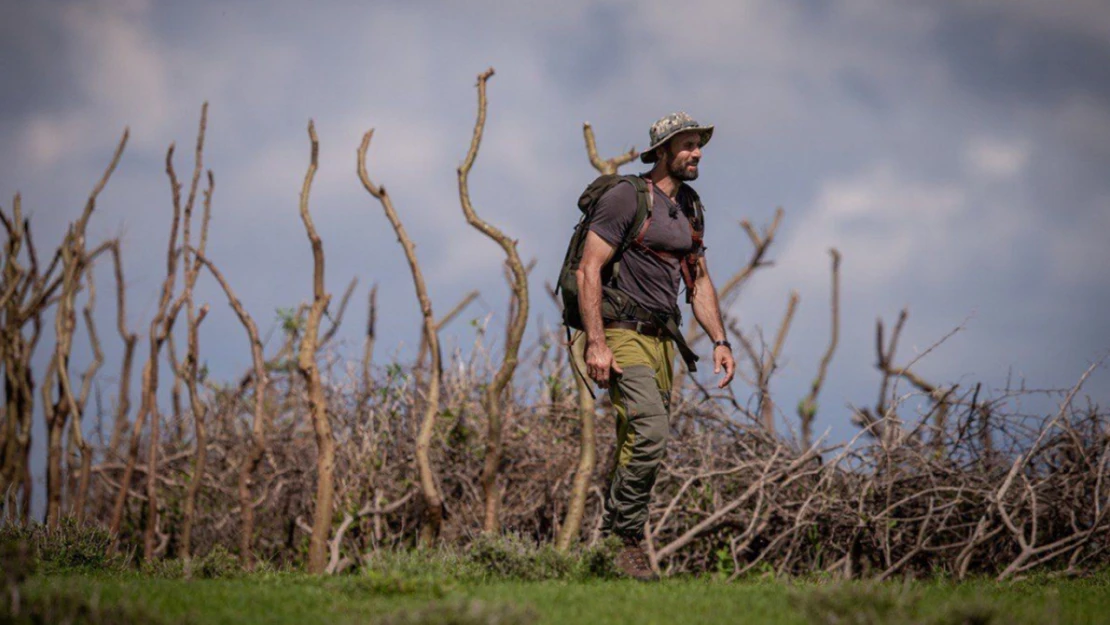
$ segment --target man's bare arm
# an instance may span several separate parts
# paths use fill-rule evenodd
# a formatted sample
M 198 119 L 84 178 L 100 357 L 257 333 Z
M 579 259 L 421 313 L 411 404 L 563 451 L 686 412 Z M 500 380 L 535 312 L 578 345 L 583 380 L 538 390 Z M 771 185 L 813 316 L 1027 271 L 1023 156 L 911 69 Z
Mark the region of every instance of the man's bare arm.
M 700 257 L 698 276 L 695 282 L 695 292 L 692 302 L 694 316 L 713 342 L 726 340 L 725 332 L 716 290 L 712 282 L 705 257 Z M 719 373 L 724 367 L 725 375 L 717 386 L 721 389 L 731 382 L 735 372 L 735 362 L 730 349 L 723 345 L 714 347 L 713 355 L 714 367 L 714 372 Z
M 716 290 L 709 274 L 706 260 L 703 256 L 699 261 L 698 276 L 695 282 L 695 294 L 692 301 L 693 312 L 696 319 L 712 341 L 725 340 L 725 333 Z
M 612 258 L 615 251 L 613 246 L 592 231 L 587 233 L 582 259 L 576 272 L 579 297 L 579 309 L 587 339 L 585 358 L 589 377 L 594 380 L 603 388 L 608 388 L 610 369 L 622 373 L 613 360 L 612 353 L 605 342 L 604 327 L 601 312 L 602 291 L 601 270 Z

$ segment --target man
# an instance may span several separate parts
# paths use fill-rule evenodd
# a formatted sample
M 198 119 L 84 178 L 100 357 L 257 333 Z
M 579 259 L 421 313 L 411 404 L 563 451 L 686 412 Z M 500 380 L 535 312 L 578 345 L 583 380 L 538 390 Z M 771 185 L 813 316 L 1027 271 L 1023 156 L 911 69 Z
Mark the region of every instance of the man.
M 584 357 L 588 376 L 608 392 L 617 413 L 617 437 L 614 466 L 605 502 L 604 530 L 625 543 L 616 563 L 624 573 L 639 580 L 656 577 L 641 546 L 651 493 L 669 434 L 669 403 L 673 373 L 676 332 L 663 329 L 663 323 L 602 319 L 603 272 L 627 235 L 637 213 L 637 190 L 633 184 L 617 184 L 600 196 L 590 220 L 583 253 L 576 275 L 583 331 L 576 340 L 586 340 Z M 676 319 L 683 262 L 690 262 L 685 280 L 694 316 L 714 343 L 713 360 L 715 374 L 725 371 L 717 387 L 724 388 L 733 379 L 735 363 L 723 326 L 715 289 L 711 282 L 699 235 L 691 226 L 697 195 L 685 184 L 696 179 L 703 148 L 712 136 L 713 126 L 702 126 L 682 112 L 659 119 L 650 129 L 650 147 L 641 154 L 642 162 L 655 165 L 644 177 L 651 195 L 651 216 L 637 242 L 622 253 L 614 287 L 658 319 Z

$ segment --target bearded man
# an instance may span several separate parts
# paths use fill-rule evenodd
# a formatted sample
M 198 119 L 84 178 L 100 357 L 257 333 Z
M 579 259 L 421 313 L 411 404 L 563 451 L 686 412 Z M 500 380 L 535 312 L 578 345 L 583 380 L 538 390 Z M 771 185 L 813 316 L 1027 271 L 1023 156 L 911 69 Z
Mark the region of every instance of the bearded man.
M 585 341 L 584 358 L 587 374 L 600 387 L 608 390 L 617 414 L 617 440 L 604 509 L 604 531 L 621 539 L 624 546 L 617 558 L 618 568 L 632 578 L 647 580 L 656 578 L 642 546 L 651 493 L 670 432 L 669 414 L 676 344 L 691 369 L 696 358 L 684 343 L 679 328 L 678 295 L 683 282 L 696 319 L 713 342 L 714 373 L 724 372 L 717 387 L 724 388 L 734 378 L 735 362 L 724 329 L 715 289 L 712 285 L 702 242 L 704 227 L 700 199 L 687 183 L 697 179 L 703 149 L 713 135 L 713 125 L 702 126 L 681 111 L 659 119 L 649 130 L 650 147 L 641 154 L 641 161 L 655 166 L 641 177 L 644 183 L 616 183 L 602 194 L 589 214 L 586 239 L 576 274 L 581 329 L 574 341 Z M 604 318 L 602 302 L 606 298 L 619 300 L 628 318 Z M 641 193 L 647 193 L 647 218 L 643 218 Z

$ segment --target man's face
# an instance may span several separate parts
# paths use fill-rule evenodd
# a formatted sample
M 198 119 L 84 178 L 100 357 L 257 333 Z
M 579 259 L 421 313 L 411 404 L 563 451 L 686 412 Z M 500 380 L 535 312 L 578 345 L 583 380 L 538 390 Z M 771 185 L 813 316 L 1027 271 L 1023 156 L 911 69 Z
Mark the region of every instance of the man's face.
M 692 181 L 697 179 L 699 173 L 698 166 L 701 156 L 700 142 L 701 138 L 701 133 L 697 131 L 687 131 L 677 135 L 666 145 L 665 154 L 668 172 L 673 178 L 682 181 Z

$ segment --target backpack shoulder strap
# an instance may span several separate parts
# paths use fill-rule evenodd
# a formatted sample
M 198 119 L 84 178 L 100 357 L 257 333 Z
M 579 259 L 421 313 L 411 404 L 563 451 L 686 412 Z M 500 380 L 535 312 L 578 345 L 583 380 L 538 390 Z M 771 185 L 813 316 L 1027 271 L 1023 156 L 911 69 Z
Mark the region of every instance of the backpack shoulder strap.
M 682 277 L 686 287 L 686 300 L 690 304 L 696 292 L 696 284 L 699 272 L 699 259 L 704 247 L 704 234 L 705 228 L 704 207 L 697 192 L 688 185 L 684 184 L 679 188 L 678 202 L 686 214 L 691 230 L 692 245 L 689 253 L 680 260 L 680 268 Z
M 704 215 L 704 206 L 701 201 L 698 193 L 689 185 L 683 184 L 680 188 L 677 199 L 680 205 L 686 213 L 695 239 L 695 243 L 700 247 L 703 238 L 705 226 Z
M 624 253 L 638 241 L 642 241 L 650 223 L 653 200 L 652 186 L 649 180 L 637 175 L 626 175 L 615 177 L 632 185 L 636 191 L 636 213 L 624 236 L 614 251 L 613 257 L 603 274 L 603 281 L 610 286 L 615 287 L 621 268 L 621 259 Z
M 617 252 L 621 254 L 634 244 L 642 245 L 650 223 L 654 200 L 653 184 L 649 178 L 635 175 L 623 177 L 633 185 L 637 192 L 637 212 Z

